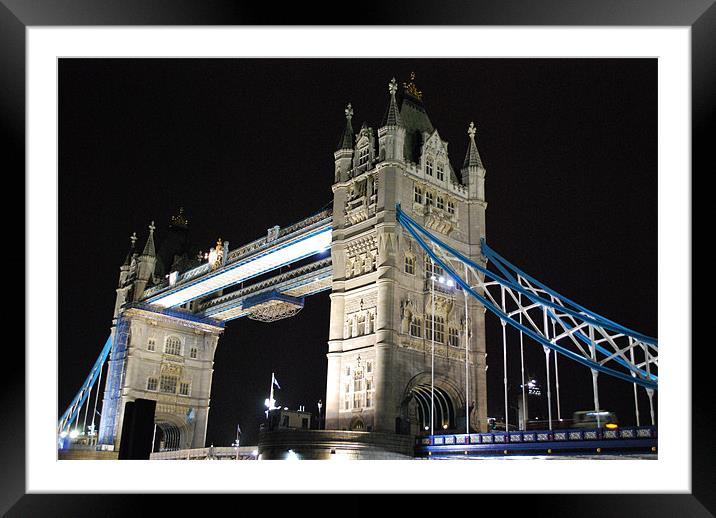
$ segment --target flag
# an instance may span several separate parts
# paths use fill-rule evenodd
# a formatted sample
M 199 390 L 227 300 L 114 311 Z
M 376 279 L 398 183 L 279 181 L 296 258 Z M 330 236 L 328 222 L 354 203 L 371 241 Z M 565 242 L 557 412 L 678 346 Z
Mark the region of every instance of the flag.
M 240 436 L 242 432 L 241 431 L 240 425 L 237 425 L 237 437 L 239 434 Z
M 275 384 L 277 388 L 281 388 L 278 382 L 273 374 L 272 375 L 273 384 Z

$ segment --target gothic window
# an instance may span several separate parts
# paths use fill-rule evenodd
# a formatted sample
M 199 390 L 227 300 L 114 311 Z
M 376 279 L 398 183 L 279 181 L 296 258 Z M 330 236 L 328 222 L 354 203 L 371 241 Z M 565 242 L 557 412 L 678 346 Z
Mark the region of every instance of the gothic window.
M 410 328 L 409 332 L 411 336 L 420 338 L 422 333 L 421 334 L 422 328 L 422 323 L 420 318 L 413 318 L 410 324 Z
M 455 203 L 452 201 L 448 201 L 447 206 L 447 212 L 450 214 L 455 214 Z
M 426 200 L 426 205 L 428 205 L 429 206 L 434 204 L 434 197 L 433 193 L 428 191 L 425 196 Z
M 415 185 L 414 190 L 414 202 L 422 204 L 423 200 L 423 193 L 421 188 Z
M 432 176 L 433 174 L 433 160 L 429 158 L 426 161 L 426 171 L 427 175 Z
M 415 258 L 410 256 L 406 256 L 405 259 L 405 273 L 409 274 L 414 275 L 415 271 Z
M 375 312 L 369 312 L 368 317 L 366 333 L 370 333 L 374 332 L 375 328 Z
M 346 366 L 346 375 L 349 376 L 350 376 L 351 372 L 351 369 L 349 365 L 347 368 Z
M 357 333 L 359 336 L 365 334 L 365 315 L 361 315 L 358 317 L 357 326 Z
M 174 355 L 178 356 L 181 355 L 181 343 L 179 338 L 175 336 L 171 336 L 166 339 L 165 343 L 164 352 L 167 354 Z
M 372 390 L 372 379 L 371 381 L 370 379 L 366 381 L 366 390 L 368 391 Z
M 370 361 L 366 363 L 366 371 L 367 373 L 371 373 L 372 371 L 372 361 L 371 363 Z
M 352 318 L 348 318 L 347 322 L 346 323 L 346 338 L 350 338 L 352 336 L 353 332 Z M 346 373 L 349 374 L 349 373 L 350 372 Z
M 366 145 L 366 147 L 361 148 L 359 152 L 359 160 L 358 165 L 359 167 L 365 164 L 367 164 L 369 157 L 369 149 Z
M 371 408 L 372 406 L 372 395 L 371 393 L 367 393 L 366 396 L 366 406 L 367 408 Z
M 198 350 L 196 347 L 192 347 L 190 351 L 190 358 L 195 359 L 198 357 Z
M 437 167 L 437 175 L 436 173 L 437 180 L 442 181 L 444 181 L 444 165 L 442 164 L 438 164 Z
M 181 395 L 188 396 L 190 391 L 190 384 L 187 382 L 181 382 L 179 386 L 179 394 Z
M 344 406 L 345 410 L 349 410 L 350 408 L 350 401 L 347 397 L 345 400 L 345 404 Z
M 433 274 L 438 277 L 444 274 L 444 270 L 437 264 L 433 264 L 433 263 L 429 255 L 426 255 L 425 261 L 425 265 L 426 277 L 430 278 L 431 274 Z
M 444 210 L 445 205 L 444 202 L 444 198 L 440 196 L 438 196 L 436 205 L 438 209 Z
M 448 342 L 450 346 L 457 347 L 459 347 L 459 333 L 457 329 L 451 327 L 449 330 Z
M 358 379 L 359 380 L 354 380 L 354 392 L 358 392 L 363 390 L 362 387 L 362 380 Z
M 438 316 L 434 316 L 435 327 L 434 340 L 437 343 L 444 343 L 445 338 L 444 334 L 445 330 L 445 321 L 443 317 Z M 426 338 L 432 341 L 433 337 L 432 320 L 429 316 L 426 320 Z
M 353 408 L 361 408 L 362 404 L 362 396 L 359 394 L 354 394 L 354 397 Z
M 157 389 L 157 378 L 151 377 L 147 379 L 147 390 L 150 391 L 156 391 Z
M 176 393 L 176 391 L 178 380 L 177 376 L 162 375 L 160 378 L 160 391 L 166 393 Z
M 147 350 L 150 351 L 155 351 L 156 347 L 156 342 L 154 338 L 150 338 L 148 341 L 147 346 Z
M 347 383 L 345 385 L 345 393 L 347 394 L 349 393 L 350 385 L 351 384 Z

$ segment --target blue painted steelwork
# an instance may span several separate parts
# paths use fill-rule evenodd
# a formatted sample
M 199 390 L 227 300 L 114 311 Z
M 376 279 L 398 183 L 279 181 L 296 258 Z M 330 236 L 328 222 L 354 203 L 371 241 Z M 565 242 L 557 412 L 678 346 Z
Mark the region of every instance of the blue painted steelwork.
M 482 274 L 500 284 L 526 296 L 535 303 L 548 308 L 557 309 L 589 324 L 595 326 L 605 328 L 631 336 L 623 326 L 613 324 L 596 316 L 583 314 L 539 297 L 513 281 L 499 276 L 471 260 L 430 233 L 402 211 L 398 203 L 396 209 L 397 220 L 409 233 L 435 262 L 439 266 L 453 278 L 458 285 L 494 314 L 545 347 L 556 351 L 568 358 L 592 369 L 629 382 L 638 384 L 648 389 L 658 389 L 658 378 L 632 366 L 627 366 L 631 371 L 639 374 L 643 377 L 635 377 L 612 369 L 552 342 L 512 318 L 500 308 L 478 293 L 471 287 L 439 257 L 420 235 L 421 234 L 439 247 L 447 251 L 459 260 L 475 269 Z M 640 340 L 646 336 L 632 332 L 636 339 Z M 624 366 L 624 362 L 617 358 L 619 364 Z M 600 347 L 601 353 L 610 354 Z M 551 312 L 552 319 L 557 318 Z
M 243 304 L 243 309 L 250 310 L 251 308 L 269 301 L 276 300 L 292 304 L 303 307 L 304 303 L 304 299 L 295 297 L 281 293 L 275 290 L 272 290 L 260 293 L 246 298 Z
M 127 346 L 129 335 L 129 321 L 120 315 L 113 331 L 114 338 L 112 347 L 104 393 L 104 400 L 102 408 L 102 416 L 99 433 L 98 444 L 113 445 L 116 433 L 117 419 L 121 402 L 121 389 L 123 382 L 127 357 Z
M 59 420 L 58 425 L 58 432 L 67 431 L 78 415 L 81 408 L 90 394 L 112 346 L 112 335 L 110 334 L 105 343 L 89 374 L 77 394 Z
M 422 437 L 417 440 L 416 451 L 419 455 L 440 455 L 465 453 L 482 454 L 513 454 L 543 452 L 578 453 L 586 451 L 594 452 L 598 448 L 603 451 L 656 451 L 658 437 L 657 428 L 652 426 L 622 428 L 611 430 L 601 428 L 597 429 L 575 429 L 501 432 L 466 434 L 446 434 Z

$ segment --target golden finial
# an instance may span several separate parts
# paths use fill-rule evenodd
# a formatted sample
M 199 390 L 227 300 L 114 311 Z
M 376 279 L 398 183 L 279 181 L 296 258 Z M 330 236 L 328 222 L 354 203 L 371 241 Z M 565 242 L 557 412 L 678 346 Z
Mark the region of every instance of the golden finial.
M 418 90 L 414 82 L 415 77 L 415 73 L 411 71 L 410 76 L 410 83 L 403 83 L 404 91 L 409 95 L 419 100 L 422 100 L 422 91 Z

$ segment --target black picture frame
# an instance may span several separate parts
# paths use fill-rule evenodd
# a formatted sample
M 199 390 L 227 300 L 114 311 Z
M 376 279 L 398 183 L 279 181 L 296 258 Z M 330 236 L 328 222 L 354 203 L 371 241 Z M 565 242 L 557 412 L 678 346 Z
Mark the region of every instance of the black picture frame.
M 642 0 L 593 2 L 589 0 L 528 2 L 520 0 L 456 2 L 442 6 L 436 2 L 391 2 L 358 10 L 349 4 L 334 3 L 320 23 L 312 10 L 301 4 L 273 5 L 241 5 L 232 1 L 176 0 L 172 2 L 152 0 L 69 0 L 64 2 L 16 0 L 0 0 L 0 115 L 6 177 L 25 178 L 25 30 L 31 26 L 140 25 L 317 25 L 343 25 L 347 21 L 360 25 L 530 25 L 577 26 L 611 25 L 626 26 L 687 26 L 691 28 L 692 122 L 692 179 L 705 175 L 707 164 L 713 169 L 711 152 L 716 106 L 716 7 L 713 0 L 667 1 Z M 563 516 L 713 516 L 716 511 L 716 481 L 712 432 L 712 406 L 708 388 L 709 368 L 713 355 L 709 343 L 691 344 L 692 366 L 692 490 L 691 494 L 530 495 L 520 498 L 510 498 L 510 514 Z M 1 398 L 4 417 L 0 422 L 0 479 L 0 511 L 10 516 L 119 516 L 143 510 L 140 498 L 124 495 L 27 495 L 25 489 L 25 454 L 27 446 L 22 425 L 25 419 L 24 355 L 22 349 L 7 347 L 4 364 L 16 367 L 6 371 Z M 498 496 L 480 495 L 479 508 L 485 509 L 499 503 Z M 162 504 L 184 509 L 188 499 L 180 498 Z M 677 281 L 691 283 L 691 272 L 683 272 Z M 32 274 L 22 265 L 25 278 Z

